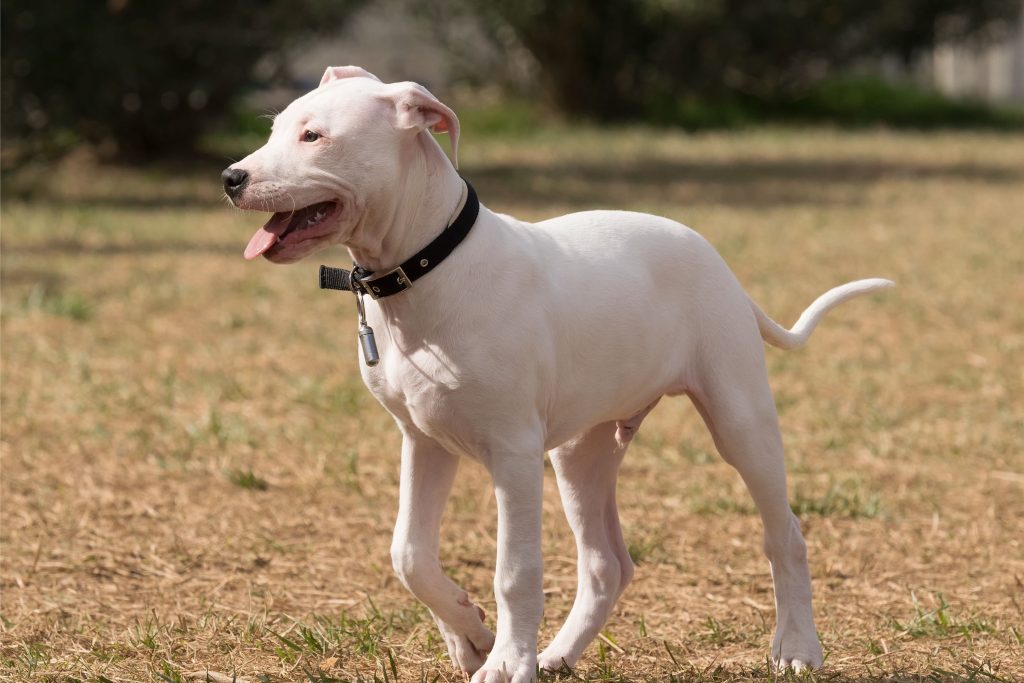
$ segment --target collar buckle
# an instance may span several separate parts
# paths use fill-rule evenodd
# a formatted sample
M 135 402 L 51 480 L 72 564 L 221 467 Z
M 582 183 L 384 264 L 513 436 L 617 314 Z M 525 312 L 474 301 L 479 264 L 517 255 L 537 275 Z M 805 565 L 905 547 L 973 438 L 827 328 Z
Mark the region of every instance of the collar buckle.
M 403 291 L 412 287 L 412 282 L 401 266 L 397 267 L 382 274 L 373 273 L 373 279 L 362 279 L 362 277 L 353 277 L 353 281 L 367 294 L 374 300 Z M 379 285 L 386 282 L 388 286 L 386 291 Z M 373 283 L 381 283 L 376 285 Z

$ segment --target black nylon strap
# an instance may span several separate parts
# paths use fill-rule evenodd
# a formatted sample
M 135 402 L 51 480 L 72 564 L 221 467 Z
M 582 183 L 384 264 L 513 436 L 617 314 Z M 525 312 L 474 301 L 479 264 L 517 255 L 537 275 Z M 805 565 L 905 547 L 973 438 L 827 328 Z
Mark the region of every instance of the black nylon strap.
M 320 265 L 320 288 L 347 291 L 352 291 L 351 284 L 351 272 L 344 269 Z
M 362 291 L 375 299 L 391 296 L 410 288 L 414 282 L 428 273 L 450 255 L 468 234 L 478 217 L 480 205 L 473 186 L 463 178 L 467 188 L 467 198 L 464 206 L 453 222 L 434 240 L 396 268 L 381 274 L 365 270 L 356 265 L 352 271 L 322 265 L 320 269 L 320 288 L 352 291 Z

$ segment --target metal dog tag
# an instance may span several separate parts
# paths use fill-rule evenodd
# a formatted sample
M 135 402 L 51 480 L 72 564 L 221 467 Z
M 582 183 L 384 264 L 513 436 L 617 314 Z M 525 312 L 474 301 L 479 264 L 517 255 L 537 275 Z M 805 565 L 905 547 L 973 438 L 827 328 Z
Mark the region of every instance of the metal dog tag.
M 365 363 L 371 367 L 376 366 L 379 361 L 379 356 L 374 336 L 373 330 L 364 322 L 362 322 L 358 334 Z
M 363 292 L 360 290 L 354 290 L 356 295 L 359 329 L 358 336 L 362 350 L 362 354 L 366 365 L 371 367 L 376 366 L 379 362 L 379 355 L 375 340 L 373 331 L 366 321 L 365 310 L 363 299 Z

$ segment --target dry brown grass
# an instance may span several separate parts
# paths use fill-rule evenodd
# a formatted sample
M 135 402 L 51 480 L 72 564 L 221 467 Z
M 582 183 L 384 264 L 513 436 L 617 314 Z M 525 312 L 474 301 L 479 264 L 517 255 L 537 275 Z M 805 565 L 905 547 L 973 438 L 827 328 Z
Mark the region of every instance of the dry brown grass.
M 205 670 L 256 680 L 456 679 L 426 613 L 392 576 L 387 550 L 396 503 L 398 433 L 358 380 L 351 301 L 316 290 L 315 260 L 288 268 L 242 261 L 241 250 L 259 218 L 231 211 L 218 201 L 216 168 L 154 171 L 102 168 L 81 161 L 6 181 L 3 208 L 3 384 L 0 678 L 12 680 L 178 680 Z M 899 289 L 834 311 L 802 353 L 767 352 L 787 444 L 792 494 L 807 531 L 820 632 L 828 654 L 822 680 L 1024 680 L 1024 181 L 1024 138 L 1017 136 L 770 131 L 699 136 L 641 131 L 553 130 L 521 138 L 464 140 L 464 169 L 490 207 L 530 219 L 597 205 L 663 213 L 697 228 L 719 248 L 754 297 L 774 316 L 788 322 L 823 289 L 850 278 L 879 275 L 897 279 Z M 773 617 L 770 577 L 759 549 L 759 523 L 736 473 L 720 462 L 691 406 L 679 399 L 662 404 L 649 419 L 623 469 L 620 508 L 640 571 L 606 628 L 607 640 L 591 648 L 576 675 L 583 679 L 762 680 Z M 442 535 L 447 569 L 493 613 L 494 505 L 485 474 L 468 464 L 461 473 Z M 574 587 L 573 547 L 550 478 L 546 492 L 546 615 L 542 637 L 550 637 L 568 610 Z

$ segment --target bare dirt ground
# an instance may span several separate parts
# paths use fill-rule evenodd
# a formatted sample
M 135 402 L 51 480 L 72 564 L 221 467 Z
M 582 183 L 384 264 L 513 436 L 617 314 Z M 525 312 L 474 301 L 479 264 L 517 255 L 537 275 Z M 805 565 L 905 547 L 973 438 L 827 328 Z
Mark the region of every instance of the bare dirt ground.
M 361 385 L 356 368 L 355 321 L 350 298 L 316 290 L 317 258 L 289 268 L 242 261 L 241 250 L 262 218 L 233 211 L 219 200 L 217 168 L 148 170 L 97 167 L 82 158 L 5 180 L 2 213 L 2 472 L 0 476 L 0 678 L 5 680 L 180 681 L 212 671 L 240 681 L 457 680 L 427 614 L 392 576 L 388 552 L 397 493 L 398 431 Z M 892 277 L 899 288 L 834 310 L 803 352 L 766 351 L 786 441 L 791 494 L 808 539 L 819 629 L 828 657 L 818 680 L 1024 680 L 1024 136 L 763 130 L 732 135 L 559 129 L 513 138 L 463 138 L 464 171 L 489 207 L 532 220 L 586 207 L 626 208 L 664 214 L 696 228 L 718 247 L 755 300 L 787 325 L 820 291 L 864 275 Z M 766 658 L 775 611 L 758 518 L 737 474 L 719 460 L 693 408 L 682 399 L 663 402 L 643 426 L 620 479 L 620 509 L 638 573 L 605 630 L 572 677 L 582 680 L 772 680 Z M 494 502 L 484 471 L 466 462 L 448 510 L 441 549 L 446 569 L 481 602 L 493 622 Z M 550 476 L 546 487 L 546 615 L 541 639 L 550 637 L 569 610 L 574 589 L 574 550 Z M 340 250 L 322 262 L 345 264 Z

